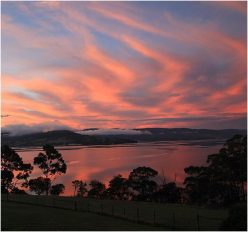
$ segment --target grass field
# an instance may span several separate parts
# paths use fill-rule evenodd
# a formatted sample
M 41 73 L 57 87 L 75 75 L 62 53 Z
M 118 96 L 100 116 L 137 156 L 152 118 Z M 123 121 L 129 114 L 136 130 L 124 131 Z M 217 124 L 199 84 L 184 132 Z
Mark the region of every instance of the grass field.
M 99 230 L 152 230 L 163 229 L 161 228 L 155 228 L 151 226 L 133 223 L 128 221 L 123 220 L 95 214 L 83 212 L 77 212 L 66 210 L 54 208 L 49 208 L 41 206 L 37 206 L 17 203 L 13 202 L 2 202 L 2 231 L 8 230 L 13 231 L 23 230 L 26 231 L 54 231 L 66 231 Z
M 7 223 L 13 215 L 21 215 L 25 218 L 28 214 L 32 215 L 31 211 L 40 212 L 45 218 L 48 213 L 54 215 L 58 214 L 58 219 L 51 220 L 45 230 L 61 230 L 57 223 L 62 221 L 61 227 L 71 230 L 76 230 L 79 228 L 86 228 L 81 230 L 173 230 L 217 230 L 222 222 L 228 215 L 227 210 L 223 209 L 216 210 L 193 206 L 174 204 L 165 204 L 142 202 L 129 202 L 105 200 L 83 199 L 83 198 L 39 196 L 9 195 L 10 202 L 5 202 L 6 196 L 2 196 L 2 225 L 9 229 L 10 223 Z M 9 212 L 16 207 L 16 212 Z M 29 205 L 25 203 L 40 205 L 40 206 Z M 57 209 L 59 208 L 69 209 L 70 210 Z M 90 224 L 90 220 L 95 223 Z M 16 203 L 22 202 L 26 204 Z M 50 208 L 52 207 L 59 207 L 57 208 Z M 37 221 L 37 228 L 39 226 Z M 37 214 L 37 220 L 39 217 Z

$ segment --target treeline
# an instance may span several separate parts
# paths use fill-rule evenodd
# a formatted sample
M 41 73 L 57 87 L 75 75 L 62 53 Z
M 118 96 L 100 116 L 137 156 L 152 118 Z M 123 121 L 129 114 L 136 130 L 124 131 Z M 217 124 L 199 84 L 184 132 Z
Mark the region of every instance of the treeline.
M 175 182 L 165 182 L 159 185 L 155 180 L 158 175 L 157 171 L 149 167 L 139 167 L 132 170 L 126 179 L 120 174 L 113 177 L 109 182 L 108 187 L 103 183 L 97 180 L 92 180 L 88 184 L 82 180 L 73 180 L 74 196 L 83 197 L 88 197 L 98 199 L 129 200 L 152 201 L 170 203 L 191 203 L 215 205 L 225 205 L 246 201 L 246 191 L 245 187 L 247 182 L 247 136 L 237 135 L 225 143 L 218 153 L 207 156 L 207 166 L 191 166 L 184 169 L 186 176 L 184 182 L 184 187 L 178 187 Z M 58 176 L 66 173 L 67 167 L 62 155 L 53 146 L 49 145 L 43 146 L 43 152 L 39 153 L 34 159 L 33 164 L 40 168 L 42 172 L 42 176 L 32 179 L 30 178 L 33 168 L 31 164 L 24 163 L 19 155 L 12 149 L 6 145 L 1 147 L 1 172 L 2 176 L 1 183 L 1 189 L 2 193 L 15 193 L 26 194 L 26 189 L 39 195 L 44 194 L 59 195 L 64 192 L 65 188 L 64 184 L 52 184 Z

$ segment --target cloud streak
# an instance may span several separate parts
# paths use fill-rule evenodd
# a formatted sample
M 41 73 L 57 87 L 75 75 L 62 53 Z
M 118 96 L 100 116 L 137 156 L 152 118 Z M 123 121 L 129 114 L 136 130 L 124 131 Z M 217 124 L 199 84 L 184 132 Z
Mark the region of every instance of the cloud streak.
M 210 128 L 213 124 L 221 128 L 242 127 L 246 125 L 246 90 L 246 16 L 242 3 L 228 4 L 222 3 L 214 4 L 158 2 L 150 3 L 137 3 L 133 2 L 117 3 L 61 2 L 57 4 L 30 2 L 4 2 L 2 17 L 2 113 L 14 115 L 2 122 L 2 126 L 54 123 L 70 128 L 84 128 L 89 127 L 112 128 L 116 127 L 125 128 L 156 126 L 167 127 L 198 127 L 203 125 Z M 205 14 L 206 9 L 210 12 L 206 17 L 190 12 L 189 8 Z M 221 18 L 216 12 L 222 11 Z M 183 14 L 179 9 L 185 9 Z

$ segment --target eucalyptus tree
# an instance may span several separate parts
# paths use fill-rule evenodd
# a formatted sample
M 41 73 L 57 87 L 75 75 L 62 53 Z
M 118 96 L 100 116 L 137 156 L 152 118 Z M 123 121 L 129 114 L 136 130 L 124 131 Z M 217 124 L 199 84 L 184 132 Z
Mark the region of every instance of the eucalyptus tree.
M 142 167 L 139 167 L 133 170 L 130 174 L 128 179 L 129 185 L 132 189 L 138 192 L 137 199 L 144 200 L 150 200 L 152 196 L 152 195 L 157 189 L 157 184 L 154 180 L 154 176 L 155 178 L 158 174 L 159 173 L 155 170 L 149 167 L 144 167 L 146 166 Z
M 188 194 L 189 200 L 193 202 L 204 203 L 225 204 L 229 204 L 241 201 L 245 201 L 246 197 L 245 188 L 245 183 L 247 183 L 247 137 L 240 135 L 235 135 L 234 137 L 226 141 L 224 145 L 219 151 L 219 152 L 208 156 L 207 161 L 207 166 L 203 167 L 194 167 L 192 166 L 185 168 L 185 172 L 187 175 L 184 181 L 186 192 Z
M 71 182 L 73 183 L 72 184 L 74 188 L 74 196 L 79 196 L 84 197 L 86 194 L 88 190 L 87 190 L 86 186 L 87 186 L 86 182 L 84 182 L 81 180 L 75 180 Z
M 88 197 L 99 199 L 103 199 L 105 197 L 106 185 L 101 182 L 97 180 L 92 180 L 91 182 L 90 180 L 89 187 L 90 185 L 90 190 L 88 192 Z
M 107 190 L 108 194 L 111 199 L 120 200 L 125 200 L 129 199 L 130 193 L 129 189 L 128 180 L 120 175 L 120 174 L 118 175 L 113 177 L 109 182 L 109 187 Z
M 51 182 L 55 180 L 54 179 L 62 174 L 66 174 L 67 166 L 60 152 L 55 149 L 54 146 L 50 145 L 44 145 L 43 148 L 43 152 L 40 152 L 34 159 L 34 165 L 38 166 L 42 171 L 44 179 L 45 178 L 47 178 L 51 180 Z M 51 185 L 47 185 L 46 192 L 47 196 L 49 193 Z

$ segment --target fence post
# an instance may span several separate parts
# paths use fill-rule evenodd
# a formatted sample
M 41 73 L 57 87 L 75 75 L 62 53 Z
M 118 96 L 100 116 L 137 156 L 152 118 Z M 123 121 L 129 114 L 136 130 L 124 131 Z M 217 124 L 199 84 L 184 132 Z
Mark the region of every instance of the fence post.
M 75 199 L 74 204 L 74 210 L 77 211 L 77 203 Z
M 176 223 L 175 212 L 173 212 L 173 227 L 175 231 L 176 229 Z
M 139 208 L 137 208 L 137 222 L 139 222 Z
M 113 204 L 111 210 L 112 216 L 114 216 L 114 208 Z
M 90 203 L 88 201 L 87 207 L 87 211 L 90 212 Z
M 153 215 L 153 223 L 155 226 L 156 222 L 156 213 L 154 208 Z
M 197 213 L 197 230 L 200 231 L 200 224 L 199 213 Z
M 101 204 L 101 213 L 103 216 L 103 204 Z
M 9 200 L 9 193 L 7 193 L 7 203 Z
M 55 198 L 53 196 L 53 207 L 55 207 Z
M 123 212 L 124 218 L 126 214 L 125 208 L 124 206 Z

